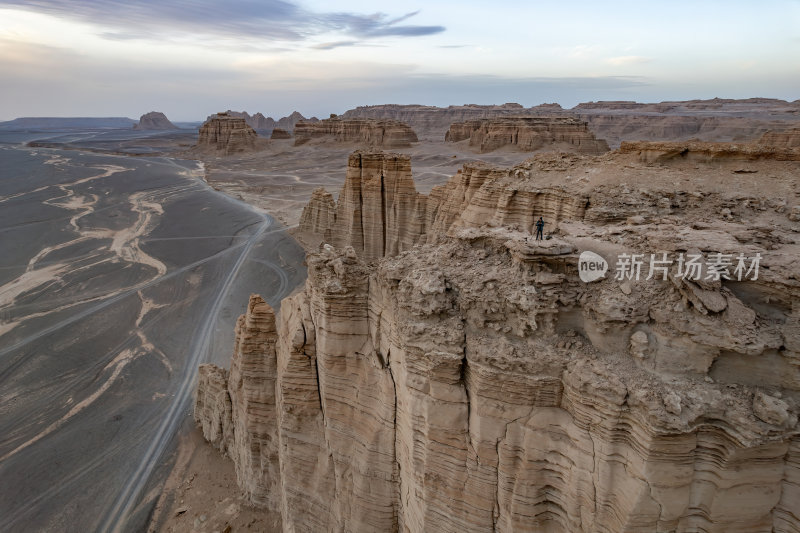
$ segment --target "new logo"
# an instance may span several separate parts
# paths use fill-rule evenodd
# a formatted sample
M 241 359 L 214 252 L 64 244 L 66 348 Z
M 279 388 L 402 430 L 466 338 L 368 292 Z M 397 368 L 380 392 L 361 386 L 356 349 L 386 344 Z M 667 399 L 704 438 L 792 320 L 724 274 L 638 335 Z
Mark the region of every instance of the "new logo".
M 597 254 L 591 251 L 583 251 L 579 257 L 578 266 L 580 279 L 585 282 L 588 283 L 595 281 L 602 278 L 608 270 L 608 264 L 604 258 Z

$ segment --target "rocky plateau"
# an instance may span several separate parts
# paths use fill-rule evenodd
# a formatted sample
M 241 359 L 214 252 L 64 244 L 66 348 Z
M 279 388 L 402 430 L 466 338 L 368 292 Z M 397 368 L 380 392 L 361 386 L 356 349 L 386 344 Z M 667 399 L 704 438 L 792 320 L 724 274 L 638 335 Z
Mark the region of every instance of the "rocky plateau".
M 350 143 L 373 148 L 401 148 L 410 146 L 418 141 L 416 134 L 407 124 L 396 120 L 342 119 L 335 116 L 318 122 L 298 122 L 294 128 L 295 145 L 301 145 L 315 139 L 330 140 L 342 143 Z
M 558 104 L 546 104 L 526 108 L 519 104 L 450 106 L 446 108 L 417 105 L 386 105 L 364 106 L 349 110 L 341 116 L 346 119 L 355 118 L 391 119 L 406 122 L 422 137 L 432 139 L 441 138 L 452 123 L 512 116 L 566 116 L 587 122 L 589 130 L 598 138 L 606 140 L 612 148 L 618 147 L 622 141 L 668 141 L 697 139 L 710 142 L 723 141 L 754 141 L 769 130 L 782 131 L 796 126 L 800 116 L 800 101 L 787 102 L 783 100 L 760 98 L 734 100 L 716 99 L 652 103 L 643 103 L 619 101 L 606 101 L 582 103 L 570 109 L 563 108 Z
M 351 154 L 339 197 L 316 190 L 301 217 L 300 231 L 319 252 L 309 253 L 306 287 L 283 300 L 278 313 L 255 294 L 238 322 L 230 371 L 213 365 L 201 365 L 194 414 L 207 440 L 234 460 L 239 485 L 253 503 L 281 514 L 283 531 L 371 531 L 800 532 L 800 263 L 800 196 L 797 149 L 783 145 L 687 142 L 627 142 L 618 150 L 594 156 L 553 152 L 539 154 L 512 168 L 472 162 L 427 195 L 416 192 L 408 155 L 361 150 Z M 689 280 L 671 263 L 655 276 L 620 277 L 614 269 L 627 256 L 700 255 L 700 278 Z M 740 280 L 713 276 L 713 256 L 760 257 L 759 274 Z M 610 264 L 607 274 L 591 284 L 580 280 L 579 256 L 589 250 Z M 534 223 L 542 216 L 547 240 L 533 241 Z
M 553 150 L 558 148 L 579 153 L 595 155 L 608 151 L 608 146 L 605 141 L 596 139 L 588 129 L 586 123 L 570 117 L 508 117 L 506 118 L 480 119 L 471 121 L 453 123 L 445 135 L 445 141 L 456 142 L 467 140 L 469 145 L 481 153 L 490 152 L 503 147 L 508 147 L 521 151 L 532 152 L 540 150 Z

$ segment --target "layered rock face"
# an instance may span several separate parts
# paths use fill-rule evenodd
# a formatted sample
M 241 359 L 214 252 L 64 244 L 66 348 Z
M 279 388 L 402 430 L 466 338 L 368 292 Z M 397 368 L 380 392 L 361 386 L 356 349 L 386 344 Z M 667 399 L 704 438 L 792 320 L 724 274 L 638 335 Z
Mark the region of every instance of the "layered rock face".
M 407 124 L 392 120 L 370 120 L 330 118 L 315 123 L 307 122 L 298 122 L 294 127 L 295 145 L 301 145 L 313 139 L 323 139 L 327 138 L 338 142 L 355 143 L 370 147 L 383 148 L 396 148 L 409 147 L 413 143 L 418 141 L 416 134 Z
M 796 149 L 800 148 L 800 128 L 794 128 L 784 131 L 774 132 L 772 131 L 766 132 L 759 141 L 760 144 L 778 148 L 783 148 Z
M 261 297 L 253 295 L 250 299 L 247 312 L 237 320 L 234 350 L 229 373 L 212 365 L 201 365 L 199 373 L 199 384 L 195 407 L 195 418 L 201 425 L 205 438 L 231 457 L 235 464 L 239 484 L 253 503 L 265 506 L 272 510 L 278 510 L 280 498 L 277 483 L 280 478 L 278 466 L 278 444 L 275 438 L 277 432 L 275 386 L 277 377 L 275 316 L 271 308 Z
M 259 131 L 268 133 L 277 128 L 290 132 L 294 129 L 295 124 L 300 121 L 317 122 L 319 119 L 315 117 L 306 118 L 300 113 L 295 111 L 288 116 L 276 120 L 271 117 L 265 117 L 262 113 L 258 112 L 251 116 L 247 111 L 240 112 L 229 110 L 226 113 L 230 116 L 244 119 L 246 123 L 254 129 Z M 209 120 L 215 117 L 212 115 L 206 119 Z
M 469 146 L 477 148 L 480 153 L 488 152 L 507 146 L 523 151 L 534 151 L 544 148 L 551 148 L 556 144 L 567 145 L 569 150 L 585 154 L 599 154 L 608 151 L 608 146 L 605 141 L 596 139 L 588 129 L 586 123 L 569 117 L 516 117 L 512 118 L 490 119 L 453 123 L 445 136 L 445 141 L 456 142 L 469 139 Z
M 281 128 L 276 128 L 272 130 L 270 138 L 275 140 L 290 139 L 292 135 L 287 131 Z
M 674 159 L 681 159 L 704 162 L 734 160 L 744 161 L 763 160 L 788 161 L 800 161 L 800 145 L 793 147 L 794 138 L 791 132 L 779 134 L 771 134 L 763 136 L 758 143 L 711 143 L 695 141 L 683 142 L 623 142 L 618 152 L 626 154 L 638 154 L 641 161 L 649 163 L 656 162 L 664 162 Z
M 175 130 L 180 128 L 171 123 L 163 113 L 152 111 L 141 116 L 138 123 L 133 126 L 133 129 L 138 130 Z
M 239 152 L 255 151 L 258 137 L 254 129 L 246 124 L 243 118 L 234 117 L 226 113 L 219 113 L 202 125 L 199 131 L 199 138 L 196 146 L 202 150 L 210 150 L 223 155 L 229 155 Z
M 800 308 L 800 267 L 796 260 L 799 220 L 784 199 L 797 197 L 796 162 L 762 159 L 687 160 L 681 157 L 642 161 L 638 151 L 616 152 L 593 158 L 567 154 L 542 154 L 511 170 L 472 164 L 426 199 L 426 243 L 366 264 L 352 247 L 330 248 L 309 256 L 306 289 L 283 301 L 278 324 L 255 298 L 239 323 L 231 374 L 211 366 L 202 367 L 195 414 L 208 439 L 232 454 L 242 484 L 256 502 L 278 502 L 285 531 L 585 531 L 793 532 L 800 530 Z M 615 279 L 615 261 L 625 254 L 696 254 L 702 255 L 702 279 L 688 280 L 673 263 L 659 276 Z M 706 278 L 716 253 L 760 256 L 761 272 L 742 281 Z M 592 250 L 610 263 L 610 273 L 591 284 L 580 280 L 579 255 Z M 533 242 L 530 211 L 544 213 L 550 240 Z M 313 219 L 320 228 L 330 220 L 332 199 L 320 193 Z M 360 165 L 387 170 L 403 166 L 391 160 L 369 163 L 360 155 Z M 252 459 L 257 448 L 263 469 Z
M 754 98 L 739 100 L 712 99 L 677 102 L 645 103 L 612 101 L 582 103 L 571 109 L 562 109 L 557 103 L 524 108 L 520 104 L 450 106 L 446 108 L 415 105 L 384 105 L 359 107 L 345 112 L 341 117 L 403 120 L 419 134 L 434 139 L 440 139 L 452 123 L 483 119 L 525 115 L 530 116 L 568 116 L 587 122 L 590 130 L 599 138 L 604 139 L 614 148 L 624 141 L 638 140 L 661 141 L 688 140 L 694 138 L 710 141 L 755 141 L 768 130 L 781 131 L 800 124 L 800 101 L 789 102 L 775 99 Z
M 357 151 L 349 157 L 345 182 L 340 192 L 338 202 L 334 202 L 333 197 L 323 189 L 315 190 L 309 203 L 304 210 L 300 222 L 300 231 L 314 236 L 338 247 L 352 246 L 360 258 L 370 261 L 388 255 L 394 255 L 410 248 L 417 243 L 425 231 L 426 202 L 425 197 L 417 193 L 412 179 L 410 157 L 402 154 Z

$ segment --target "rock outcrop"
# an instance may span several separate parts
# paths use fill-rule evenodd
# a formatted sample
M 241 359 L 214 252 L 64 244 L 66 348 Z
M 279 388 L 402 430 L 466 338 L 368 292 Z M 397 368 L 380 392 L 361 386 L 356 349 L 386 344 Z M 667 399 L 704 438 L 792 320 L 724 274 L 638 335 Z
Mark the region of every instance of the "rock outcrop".
M 609 151 L 606 141 L 596 139 L 588 129 L 586 123 L 569 117 L 510 117 L 508 118 L 485 119 L 463 122 L 453 123 L 445 135 L 445 141 L 454 142 L 469 140 L 469 146 L 476 148 L 481 153 L 489 152 L 504 147 L 511 147 L 518 150 L 531 152 L 543 149 L 554 149 L 558 148 L 579 153 L 595 155 Z
M 301 121 L 314 122 L 318 122 L 317 117 L 306 118 L 300 113 L 295 111 L 288 116 L 276 120 L 271 117 L 265 117 L 262 113 L 258 112 L 251 116 L 247 111 L 240 112 L 229 110 L 225 112 L 230 116 L 238 118 L 243 118 L 247 124 L 257 131 L 264 133 L 270 133 L 277 128 L 282 129 L 288 132 L 293 131 L 295 124 Z M 209 120 L 215 117 L 212 115 L 206 119 Z
M 133 126 L 133 129 L 138 130 L 175 130 L 179 128 L 169 121 L 164 113 L 152 111 L 141 116 L 138 123 Z
M 226 113 L 219 113 L 200 126 L 197 148 L 201 150 L 208 151 L 222 155 L 229 155 L 237 153 L 257 150 L 258 135 L 252 127 L 248 126 L 243 118 L 234 117 Z
M 297 123 L 294 130 L 295 138 L 295 145 L 304 144 L 313 139 L 328 139 L 340 142 L 358 144 L 366 147 L 391 149 L 396 148 L 409 147 L 413 143 L 418 141 L 416 134 L 407 124 L 392 120 L 373 120 L 328 118 L 315 123 L 302 121 Z
M 291 134 L 287 130 L 280 128 L 273 128 L 270 139 L 276 140 L 291 139 Z
M 683 141 L 695 138 L 712 142 L 755 141 L 768 130 L 780 131 L 800 125 L 800 101 L 789 102 L 775 99 L 753 98 L 740 100 L 719 99 L 653 103 L 621 102 L 592 102 L 579 104 L 571 109 L 563 109 L 555 103 L 525 108 L 518 104 L 450 106 L 446 108 L 416 105 L 383 105 L 359 107 L 345 112 L 343 118 L 363 118 L 400 120 L 410 125 L 420 136 L 439 140 L 452 123 L 512 116 L 559 116 L 572 117 L 587 122 L 589 129 L 598 138 L 606 140 L 611 147 L 618 147 L 622 141 Z
M 255 502 L 279 506 L 285 531 L 627 531 L 792 532 L 800 530 L 800 307 L 800 263 L 796 261 L 798 224 L 783 198 L 797 198 L 796 162 L 768 159 L 687 160 L 681 157 L 642 161 L 638 150 L 623 150 L 592 158 L 570 154 L 541 154 L 510 170 L 472 164 L 424 199 L 424 242 L 368 263 L 351 246 L 327 247 L 309 256 L 306 289 L 282 301 L 279 322 L 255 297 L 238 327 L 231 373 L 205 365 L 201 371 L 195 415 L 208 439 L 234 457 L 242 485 Z M 413 205 L 405 161 L 393 155 L 351 155 L 346 185 L 335 208 L 336 222 L 361 235 L 349 242 L 381 249 L 372 239 L 410 225 L 388 217 L 422 210 L 419 195 Z M 616 277 L 615 266 L 626 254 L 700 254 L 703 278 L 693 281 L 681 275 L 682 265 L 670 264 L 656 276 Z M 707 277 L 716 254 L 760 256 L 761 273 L 739 281 Z M 608 262 L 612 271 L 589 285 L 580 279 L 579 256 L 590 250 Z M 307 223 L 329 229 L 334 199 L 320 191 Z M 550 240 L 532 241 L 532 222 L 543 212 Z
M 776 148 L 800 149 L 800 128 L 794 128 L 784 131 L 769 131 L 764 134 L 759 141 L 759 144 L 761 144 Z
M 628 154 L 634 153 L 639 155 L 641 161 L 649 163 L 667 161 L 671 159 L 681 159 L 706 162 L 729 160 L 751 161 L 756 160 L 800 161 L 800 147 L 794 148 L 790 147 L 792 138 L 791 134 L 774 134 L 762 139 L 757 143 L 712 143 L 695 141 L 681 142 L 623 142 L 618 151 Z
M 389 255 L 395 255 L 414 246 L 425 233 L 426 197 L 417 193 L 412 179 L 410 157 L 402 154 L 356 151 L 349 157 L 345 181 L 338 198 L 338 202 L 334 202 L 333 197 L 323 189 L 315 190 L 301 217 L 299 228 L 301 232 L 341 248 L 351 246 L 360 257 L 368 261 Z

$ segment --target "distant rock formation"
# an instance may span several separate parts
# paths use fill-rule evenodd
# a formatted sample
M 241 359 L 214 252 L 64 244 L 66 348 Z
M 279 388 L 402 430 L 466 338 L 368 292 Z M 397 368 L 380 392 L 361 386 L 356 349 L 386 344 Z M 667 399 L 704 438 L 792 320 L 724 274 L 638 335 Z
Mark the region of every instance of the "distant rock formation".
M 358 118 L 389 119 L 400 120 L 408 124 L 422 137 L 439 140 L 453 122 L 512 116 L 567 116 L 585 121 L 596 137 L 606 140 L 611 147 L 618 147 L 620 142 L 630 140 L 668 141 L 698 138 L 707 141 L 754 141 L 768 130 L 780 131 L 800 124 L 800 101 L 789 102 L 775 99 L 752 98 L 740 100 L 693 100 L 682 102 L 641 103 L 622 101 L 581 103 L 571 109 L 563 109 L 557 104 L 545 104 L 523 109 L 519 104 L 450 106 L 445 108 L 419 105 L 381 105 L 360 107 L 346 111 L 341 117 L 345 119 Z
M 419 140 L 414 131 L 405 123 L 393 120 L 373 120 L 330 118 L 314 123 L 300 121 L 295 126 L 295 145 L 301 145 L 313 139 L 319 139 L 328 138 L 337 142 L 354 143 L 377 148 L 399 148 L 408 147 Z
M 287 117 L 283 117 L 277 121 L 271 117 L 265 117 L 261 112 L 251 115 L 245 111 L 241 112 L 228 110 L 226 113 L 230 116 L 244 119 L 247 124 L 256 130 L 266 133 L 272 132 L 275 128 L 279 128 L 289 132 L 292 132 L 297 122 L 301 121 L 312 122 L 317 122 L 320 120 L 315 117 L 306 119 L 303 115 L 296 111 Z M 208 116 L 208 121 L 214 116 Z
M 280 128 L 273 128 L 270 138 L 274 140 L 290 139 L 292 137 L 290 133 L 284 129 Z
M 634 153 L 639 154 L 641 162 L 663 162 L 674 159 L 709 162 L 731 160 L 752 161 L 757 160 L 800 161 L 800 143 L 797 148 L 787 147 L 794 139 L 791 133 L 766 135 L 768 142 L 764 142 L 764 137 L 757 143 L 714 143 L 697 141 L 677 142 L 623 142 L 619 149 L 619 153 Z
M 340 118 L 347 120 L 372 118 L 377 119 L 388 119 L 401 121 L 407 124 L 417 132 L 439 140 L 452 123 L 485 118 L 546 112 L 551 113 L 561 110 L 561 106 L 557 104 L 547 104 L 543 106 L 525 109 L 518 103 L 508 103 L 502 105 L 486 106 L 469 104 L 461 106 L 450 106 L 446 108 L 420 105 L 395 105 L 395 104 L 359 107 L 345 112 Z
M 609 151 L 607 143 L 598 139 L 588 130 L 586 122 L 569 117 L 505 117 L 499 118 L 483 119 L 453 123 L 445 135 L 445 141 L 456 142 L 469 139 L 469 146 L 477 148 L 480 153 L 486 153 L 507 146 L 522 151 L 534 151 L 555 146 L 579 153 L 595 155 Z
M 209 150 L 222 155 L 230 155 L 236 153 L 252 151 L 256 150 L 258 137 L 254 129 L 246 124 L 243 118 L 230 116 L 226 111 L 215 115 L 207 121 L 200 127 L 197 147 L 201 150 Z
M 138 123 L 133 126 L 133 129 L 138 130 L 174 130 L 179 128 L 169 121 L 167 117 L 161 112 L 152 111 L 141 116 Z
M 788 148 L 792 149 L 796 148 L 800 148 L 800 128 L 794 128 L 784 131 L 769 131 L 764 134 L 759 141 L 760 144 L 776 148 Z

